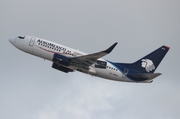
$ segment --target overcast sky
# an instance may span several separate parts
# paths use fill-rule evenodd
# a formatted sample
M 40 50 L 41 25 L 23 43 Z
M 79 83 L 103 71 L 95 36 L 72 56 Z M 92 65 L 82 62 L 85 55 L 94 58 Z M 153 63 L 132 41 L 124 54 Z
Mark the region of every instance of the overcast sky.
M 0 119 L 179 119 L 180 117 L 180 79 L 178 74 L 180 66 L 180 45 L 179 47 L 180 39 L 180 0 L 48 0 L 0 0 L 0 51 L 1 55 L 0 70 Z M 30 35 L 46 39 L 89 53 L 100 51 L 107 48 L 115 42 L 119 42 L 112 53 L 103 58 L 117 62 L 133 62 L 161 46 L 166 45 L 172 47 L 161 63 L 156 71 L 163 74 L 156 78 L 153 83 L 148 84 L 132 83 L 117 82 L 94 77 L 77 72 L 66 74 L 51 68 L 52 62 L 44 60 L 34 56 L 25 53 L 17 49 L 9 43 L 8 39 L 20 35 Z

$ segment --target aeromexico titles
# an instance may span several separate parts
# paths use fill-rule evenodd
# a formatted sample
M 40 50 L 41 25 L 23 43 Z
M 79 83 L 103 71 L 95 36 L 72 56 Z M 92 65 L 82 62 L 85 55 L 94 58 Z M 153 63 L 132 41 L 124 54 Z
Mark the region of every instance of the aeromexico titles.
M 98 52 L 90 54 L 85 53 L 78 50 L 73 49 L 47 40 L 31 36 L 17 36 L 19 37 L 9 39 L 10 43 L 16 47 L 17 48 L 25 52 L 39 57 L 45 59 L 52 61 L 52 68 L 53 68 L 66 73 L 71 72 L 77 71 L 99 77 L 111 80 L 118 81 L 129 82 L 150 83 L 154 80 L 153 79 L 160 75 L 162 74 L 160 73 L 154 73 L 160 63 L 170 48 L 170 47 L 164 45 L 147 55 L 133 63 L 122 63 L 114 62 L 102 59 L 102 57 L 110 53 L 114 48 L 117 44 L 117 42 L 105 50 Z

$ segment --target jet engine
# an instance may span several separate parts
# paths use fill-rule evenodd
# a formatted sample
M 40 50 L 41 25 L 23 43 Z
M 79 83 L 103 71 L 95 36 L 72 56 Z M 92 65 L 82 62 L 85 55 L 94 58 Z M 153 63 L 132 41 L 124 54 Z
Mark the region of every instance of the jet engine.
M 66 73 L 71 72 L 73 72 L 73 70 L 69 68 L 65 67 L 61 65 L 56 64 L 58 63 L 53 63 L 52 68 L 59 70 Z
M 55 63 L 59 64 L 60 65 L 69 66 L 70 62 L 70 59 L 67 57 L 62 55 L 56 54 L 54 54 L 53 61 Z

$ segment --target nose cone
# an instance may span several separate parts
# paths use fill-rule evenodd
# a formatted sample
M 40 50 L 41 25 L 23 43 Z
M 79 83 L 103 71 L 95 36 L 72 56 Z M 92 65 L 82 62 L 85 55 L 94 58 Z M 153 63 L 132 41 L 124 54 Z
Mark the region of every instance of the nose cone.
M 14 41 L 14 39 L 12 38 L 10 38 L 9 41 L 12 45 Z
M 14 45 L 15 39 L 14 38 L 10 38 L 9 41 L 10 43 Z

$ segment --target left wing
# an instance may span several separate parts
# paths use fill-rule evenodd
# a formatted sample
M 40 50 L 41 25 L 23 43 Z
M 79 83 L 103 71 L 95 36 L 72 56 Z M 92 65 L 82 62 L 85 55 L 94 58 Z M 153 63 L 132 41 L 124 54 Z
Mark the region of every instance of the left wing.
M 117 42 L 115 43 L 110 47 L 107 49 L 106 50 L 91 54 L 85 55 L 80 56 L 71 58 L 71 62 L 73 66 L 74 65 L 78 67 L 79 66 L 85 66 L 87 68 L 93 64 L 96 63 L 97 59 L 98 59 L 110 53 L 114 48 L 117 44 Z

